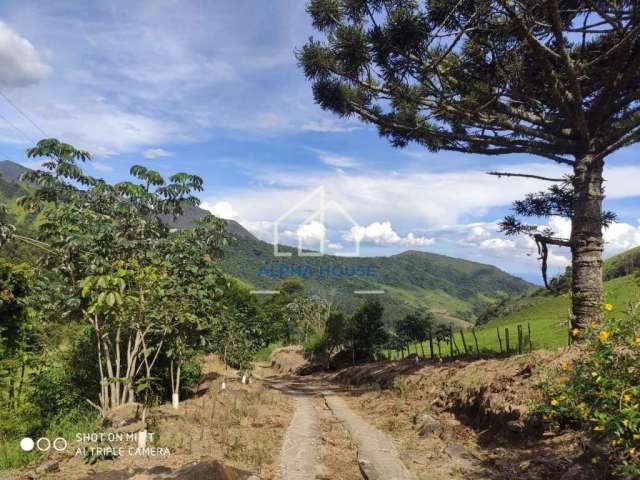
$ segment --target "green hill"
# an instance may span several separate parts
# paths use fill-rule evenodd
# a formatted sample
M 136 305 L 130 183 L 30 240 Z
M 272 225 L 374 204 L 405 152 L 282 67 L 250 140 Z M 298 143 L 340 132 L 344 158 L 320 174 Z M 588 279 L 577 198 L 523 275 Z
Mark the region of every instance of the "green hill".
M 298 257 L 295 248 L 282 246 L 280 251 L 291 252 L 292 257 L 274 257 L 272 245 L 258 239 L 236 222 L 228 221 L 228 229 L 235 239 L 226 249 L 220 262 L 223 270 L 257 289 L 275 289 L 283 277 L 300 276 L 308 291 L 332 299 L 335 304 L 345 311 L 353 311 L 365 295 L 357 292 L 366 291 L 384 291 L 374 296 L 385 305 L 385 318 L 390 324 L 412 310 L 430 308 L 442 322 L 453 323 L 459 327 L 469 326 L 489 304 L 501 299 L 531 291 L 534 285 L 510 275 L 493 266 L 426 252 L 410 251 L 388 257 L 368 257 L 352 258 L 327 255 L 320 257 Z M 187 207 L 183 216 L 175 220 L 167 217 L 166 222 L 173 228 L 188 228 L 207 212 L 197 207 Z M 16 216 L 21 220 L 28 220 L 15 205 L 16 196 L 22 195 L 27 187 L 11 182 L 5 182 L 5 199 Z M 7 178 L 14 178 L 27 169 L 11 162 L 0 162 L 0 172 L 4 172 Z
M 496 327 L 505 328 L 519 324 L 527 325 L 530 321 L 534 335 L 535 346 L 544 348 L 561 346 L 567 343 L 568 322 L 571 306 L 569 294 L 555 294 L 544 289 L 539 289 L 530 293 L 510 298 L 490 307 L 480 318 L 486 321 L 477 332 L 485 331 L 494 336 Z M 640 302 L 640 288 L 638 281 L 637 273 L 640 269 L 640 246 L 605 260 L 604 268 L 604 279 L 605 302 L 614 305 L 614 312 L 625 312 L 630 302 Z
M 431 253 L 415 251 L 409 251 L 389 257 L 345 257 L 326 255 L 319 257 L 297 257 L 295 248 L 281 247 L 281 251 L 293 253 L 291 257 L 274 257 L 272 245 L 256 238 L 234 222 L 230 222 L 230 230 L 241 228 L 243 231 L 226 251 L 221 263 L 223 269 L 258 289 L 274 289 L 281 280 L 289 276 L 301 276 L 308 291 L 333 299 L 338 306 L 347 311 L 352 311 L 365 296 L 355 292 L 366 291 L 385 291 L 375 296 L 385 305 L 385 316 L 388 322 L 392 322 L 412 310 L 430 308 L 441 321 L 464 326 L 475 321 L 477 314 L 489 304 L 501 298 L 531 290 L 533 286 L 492 266 Z
M 622 253 L 611 258 L 606 261 L 604 267 L 604 276 L 605 280 L 616 278 L 629 274 L 640 269 L 640 246 L 639 246 Z

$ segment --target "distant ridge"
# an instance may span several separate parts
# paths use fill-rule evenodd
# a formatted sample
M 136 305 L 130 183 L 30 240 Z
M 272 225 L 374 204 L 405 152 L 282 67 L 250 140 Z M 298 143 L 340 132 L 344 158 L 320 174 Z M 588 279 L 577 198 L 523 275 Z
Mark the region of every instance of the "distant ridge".
M 3 173 L 0 177 L 2 179 L 9 182 L 17 182 L 22 174 L 30 171 L 30 169 L 10 160 L 0 160 L 0 173 Z
M 347 312 L 352 312 L 366 296 L 357 292 L 385 292 L 375 296 L 385 306 L 385 322 L 392 324 L 411 311 L 430 309 L 440 321 L 460 327 L 470 325 L 488 305 L 511 295 L 517 295 L 533 290 L 533 285 L 493 266 L 423 251 L 411 250 L 387 257 L 346 257 L 327 255 L 319 257 L 298 257 L 296 248 L 280 245 L 280 251 L 293 253 L 290 257 L 274 257 L 272 244 L 260 240 L 235 220 L 226 220 L 229 232 L 235 239 L 224 249 L 224 255 L 218 260 L 223 270 L 257 289 L 275 289 L 283 278 L 300 275 L 309 294 L 316 294 L 331 299 L 333 304 Z M 0 168 L 6 179 L 0 179 L 0 198 L 14 198 L 24 193 L 26 187 L 14 180 L 29 169 L 10 161 L 1 161 Z M 199 207 L 185 206 L 183 215 L 175 219 L 165 216 L 164 221 L 171 228 L 191 228 L 195 222 L 210 212 Z M 27 218 L 15 205 L 15 218 Z M 373 274 L 361 275 L 362 271 Z

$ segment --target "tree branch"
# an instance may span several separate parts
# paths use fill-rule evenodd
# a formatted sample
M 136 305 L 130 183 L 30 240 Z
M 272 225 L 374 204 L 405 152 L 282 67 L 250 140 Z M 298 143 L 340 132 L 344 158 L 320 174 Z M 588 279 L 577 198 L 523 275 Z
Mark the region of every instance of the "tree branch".
M 499 178 L 502 177 L 517 177 L 528 178 L 546 181 L 553 182 L 564 182 L 568 179 L 564 178 L 553 178 L 535 175 L 530 174 L 526 174 L 506 172 L 491 171 L 486 173 L 489 175 L 496 176 Z

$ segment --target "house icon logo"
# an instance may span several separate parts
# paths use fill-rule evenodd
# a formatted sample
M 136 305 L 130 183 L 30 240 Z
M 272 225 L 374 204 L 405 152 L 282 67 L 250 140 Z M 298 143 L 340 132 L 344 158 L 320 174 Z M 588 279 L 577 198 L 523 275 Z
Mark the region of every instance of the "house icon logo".
M 279 248 L 279 241 L 281 237 L 281 226 L 289 218 L 298 212 L 308 211 L 309 204 L 317 201 L 318 207 L 300 223 L 296 231 L 297 241 L 297 252 L 299 257 L 316 257 L 324 255 L 327 242 L 325 237 L 327 212 L 334 211 L 338 214 L 349 224 L 353 227 L 361 227 L 344 208 L 337 202 L 333 200 L 327 201 L 326 191 L 323 185 L 314 190 L 292 206 L 274 222 L 273 240 L 274 252 L 274 256 L 279 257 L 288 257 L 293 254 L 290 252 L 282 252 Z M 303 247 L 305 239 L 301 233 L 301 227 L 307 226 L 312 224 L 320 226 L 322 233 L 319 244 L 318 251 L 305 251 Z M 340 252 L 340 255 L 358 257 L 360 254 L 360 238 L 354 238 L 354 250 L 351 252 Z

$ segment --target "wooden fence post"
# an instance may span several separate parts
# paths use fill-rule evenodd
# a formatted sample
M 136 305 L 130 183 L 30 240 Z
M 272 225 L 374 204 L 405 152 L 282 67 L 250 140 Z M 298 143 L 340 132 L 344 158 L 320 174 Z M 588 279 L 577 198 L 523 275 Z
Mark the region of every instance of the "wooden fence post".
M 464 335 L 463 331 L 461 328 L 460 333 L 462 342 L 465 354 L 466 355 L 468 355 L 468 349 L 466 341 Z
M 532 342 L 531 329 L 530 322 L 528 322 L 528 327 L 529 345 L 529 352 L 532 352 Z
M 509 330 L 506 326 L 505 328 L 505 335 L 506 349 L 506 353 L 508 357 L 510 354 L 510 341 Z
M 474 339 L 476 350 L 476 355 L 478 358 L 480 357 L 480 353 L 477 336 L 476 335 L 475 328 L 472 328 L 472 332 Z
M 497 336 L 499 341 L 499 344 L 500 352 L 502 355 L 503 351 L 502 339 L 501 337 L 499 327 L 496 327 Z
M 453 330 L 453 326 L 454 325 L 450 324 L 449 333 L 450 353 L 450 357 L 453 358 L 454 356 L 454 345 Z
M 430 352 L 430 356 L 432 360 L 434 356 L 433 347 L 433 343 L 432 330 L 430 326 L 429 329 L 429 338 Z
M 522 332 L 522 327 L 519 323 L 517 326 L 517 334 L 518 346 L 517 348 L 518 354 L 522 354 L 522 345 L 523 341 Z

